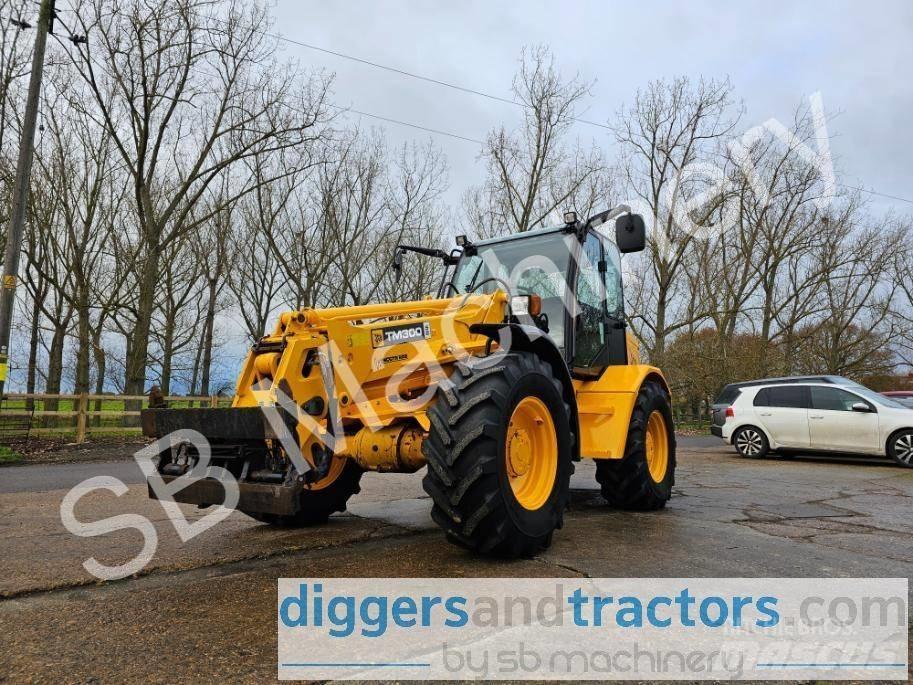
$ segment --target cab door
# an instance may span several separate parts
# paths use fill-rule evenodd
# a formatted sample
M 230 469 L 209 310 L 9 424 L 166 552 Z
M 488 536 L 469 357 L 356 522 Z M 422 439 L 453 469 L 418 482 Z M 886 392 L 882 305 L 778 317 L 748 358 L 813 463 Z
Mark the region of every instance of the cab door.
M 582 378 L 598 378 L 609 364 L 626 364 L 627 358 L 625 328 L 622 299 L 620 261 L 616 250 L 608 253 L 600 237 L 593 232 L 588 232 L 577 259 L 575 283 L 576 306 L 572 307 L 572 321 L 573 346 L 572 369 L 575 376 Z
M 625 319 L 623 289 L 623 281 L 621 267 L 621 256 L 615 244 L 603 239 L 603 257 L 599 265 L 599 269 L 604 287 L 604 301 L 606 313 L 606 334 L 608 349 L 608 365 L 623 365 L 628 363 L 628 337 L 626 332 L 627 326 Z

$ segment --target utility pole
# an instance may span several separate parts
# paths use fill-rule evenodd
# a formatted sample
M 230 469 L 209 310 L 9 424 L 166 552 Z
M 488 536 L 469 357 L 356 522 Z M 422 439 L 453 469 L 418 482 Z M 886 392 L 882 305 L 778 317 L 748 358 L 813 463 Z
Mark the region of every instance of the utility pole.
M 55 0 L 42 0 L 40 8 L 27 98 L 22 130 L 12 204 L 11 220 L 7 234 L 0 293 L 0 404 L 2 404 L 4 388 L 8 373 L 12 315 L 15 302 L 15 291 L 17 286 L 21 245 L 27 210 L 30 176 L 47 38 L 53 26 Z

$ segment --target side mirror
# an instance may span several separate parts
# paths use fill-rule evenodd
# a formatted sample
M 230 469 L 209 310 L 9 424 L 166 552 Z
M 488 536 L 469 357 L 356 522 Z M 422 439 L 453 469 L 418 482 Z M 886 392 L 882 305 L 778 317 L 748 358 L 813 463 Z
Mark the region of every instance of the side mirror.
M 615 223 L 616 231 L 616 243 L 618 248 L 621 253 L 631 253 L 645 250 L 646 238 L 645 224 L 642 216 L 637 214 L 626 214 L 617 218 Z
M 856 402 L 852 404 L 851 408 L 853 412 L 869 413 L 872 411 L 871 407 L 867 403 L 861 402 Z

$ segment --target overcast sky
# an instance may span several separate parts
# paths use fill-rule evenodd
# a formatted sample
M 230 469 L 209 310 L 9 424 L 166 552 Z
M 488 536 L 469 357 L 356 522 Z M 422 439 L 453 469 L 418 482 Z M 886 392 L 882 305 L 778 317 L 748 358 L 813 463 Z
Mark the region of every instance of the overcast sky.
M 521 47 L 542 42 L 552 47 L 562 73 L 596 81 L 585 117 L 603 123 L 651 80 L 678 76 L 729 77 L 747 109 L 743 122 L 747 127 L 775 117 L 788 124 L 798 103 L 819 90 L 829 117 L 832 151 L 841 181 L 913 200 L 913 126 L 913 2 L 909 0 L 856 2 L 616 2 L 449 2 L 277 0 L 276 28 L 283 36 L 508 98 Z M 477 139 L 502 122 L 510 128 L 520 122 L 520 108 L 285 43 L 284 50 L 308 66 L 336 73 L 333 98 L 337 104 Z M 477 144 L 435 135 L 449 162 L 452 202 L 482 177 Z M 363 118 L 362 126 L 383 125 L 391 142 L 427 138 L 429 133 Z M 592 139 L 611 152 L 609 131 L 578 123 L 573 132 L 586 142 Z M 913 214 L 913 205 L 871 195 L 873 210 Z

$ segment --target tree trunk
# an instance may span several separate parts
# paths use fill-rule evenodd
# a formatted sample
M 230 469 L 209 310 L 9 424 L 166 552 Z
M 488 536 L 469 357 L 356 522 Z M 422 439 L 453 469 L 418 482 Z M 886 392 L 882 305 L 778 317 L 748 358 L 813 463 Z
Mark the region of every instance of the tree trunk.
M 199 395 L 197 391 L 202 351 L 203 347 L 202 342 L 197 346 L 194 356 L 194 363 L 192 373 L 191 387 L 189 393 L 192 396 Z
M 216 302 L 216 283 L 213 279 L 209 281 L 209 300 L 207 307 L 204 329 L 200 391 L 201 395 L 210 395 L 210 370 L 212 358 L 212 351 L 214 328 L 214 322 Z
M 139 284 L 139 297 L 136 322 L 131 336 L 132 340 L 126 360 L 125 381 L 125 395 L 143 395 L 145 390 L 148 350 L 152 318 L 154 308 L 160 253 L 160 249 L 156 246 L 151 248 L 144 262 Z
M 162 365 L 161 372 L 160 387 L 162 394 L 166 396 L 170 395 L 170 383 L 171 379 L 175 326 L 174 317 L 170 316 L 167 320 L 162 342 Z
M 101 344 L 101 324 L 93 334 L 93 351 L 96 369 L 95 395 L 102 395 L 104 388 L 106 365 L 106 361 L 105 352 Z M 94 409 L 97 413 L 102 410 L 102 399 L 96 399 Z M 94 418 L 95 425 L 100 426 L 102 417 L 97 414 Z
M 762 375 L 766 377 L 769 373 L 769 349 L 770 337 L 773 324 L 773 286 L 765 283 L 763 290 L 764 292 L 764 303 L 762 315 L 762 321 L 761 334 L 762 344 L 760 352 L 760 357 Z
M 36 296 L 33 301 L 31 317 L 29 348 L 26 391 L 27 394 L 34 394 L 36 390 L 37 362 L 38 347 L 40 335 L 39 326 L 41 314 L 40 301 Z M 34 411 L 34 400 L 30 398 L 26 402 L 26 411 Z
M 155 304 L 155 290 L 157 285 L 160 250 L 157 244 L 151 248 L 144 262 L 139 283 L 139 297 L 136 322 L 132 333 L 125 364 L 125 395 L 144 395 L 145 391 L 149 339 L 153 312 Z M 127 400 L 125 404 L 126 411 L 140 411 L 143 402 L 137 400 Z M 139 426 L 139 416 L 127 416 L 124 424 L 128 426 Z
M 665 351 L 665 343 L 666 297 L 665 293 L 661 291 L 658 295 L 656 317 L 656 328 L 653 348 L 650 352 L 650 364 L 661 367 Z
M 55 326 L 49 351 L 48 370 L 45 391 L 48 395 L 60 394 L 63 366 L 63 356 L 66 338 L 66 325 Z M 59 402 L 58 398 L 50 398 L 43 404 L 46 411 L 58 411 Z M 55 426 L 57 419 L 49 416 L 48 426 Z
M 88 293 L 83 289 L 79 296 L 77 312 L 77 342 L 76 371 L 74 389 L 74 394 L 88 393 L 90 384 L 90 314 Z

